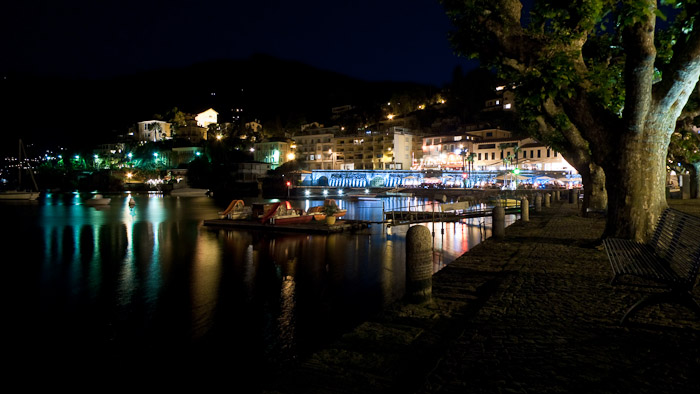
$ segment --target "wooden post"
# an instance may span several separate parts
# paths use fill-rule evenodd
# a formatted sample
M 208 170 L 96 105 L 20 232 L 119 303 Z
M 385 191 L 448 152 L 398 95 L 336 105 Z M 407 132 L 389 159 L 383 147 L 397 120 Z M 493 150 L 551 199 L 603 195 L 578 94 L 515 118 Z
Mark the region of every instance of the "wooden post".
M 542 208 L 542 195 L 539 193 L 538 192 L 535 196 L 535 211 L 537 212 L 541 212 Z
M 545 195 L 544 202 L 544 206 L 546 207 L 550 207 L 551 194 L 550 193 L 546 193 Z
M 494 237 L 500 239 L 505 237 L 505 209 L 500 205 L 493 208 L 492 215 L 492 233 Z

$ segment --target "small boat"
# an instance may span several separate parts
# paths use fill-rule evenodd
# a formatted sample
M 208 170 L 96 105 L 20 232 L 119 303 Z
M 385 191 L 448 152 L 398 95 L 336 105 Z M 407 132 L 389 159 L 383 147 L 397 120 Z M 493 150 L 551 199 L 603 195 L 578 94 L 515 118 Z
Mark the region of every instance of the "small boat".
M 311 207 L 307 212 L 308 214 L 315 215 L 324 215 L 315 220 L 322 220 L 326 218 L 327 214 L 326 207 L 331 206 L 335 207 L 334 211 L 332 215 L 336 217 L 341 217 L 347 214 L 347 209 L 340 209 L 337 205 L 336 201 L 333 199 L 326 199 L 323 205 Z
M 135 205 L 135 200 L 131 197 L 130 196 L 128 203 L 129 207 L 134 207 Z
M 246 206 L 243 200 L 233 200 L 229 205 L 224 211 L 219 212 L 219 216 L 221 219 L 240 220 L 250 219 L 252 216 L 252 207 Z
M 309 208 L 308 212 L 306 213 L 313 216 L 314 220 L 318 221 L 322 221 L 326 219 L 326 215 L 324 206 L 320 205 L 322 206 L 316 206 Z
M 40 195 L 36 181 L 30 168 L 29 171 L 33 184 L 33 190 L 14 190 L 0 191 L 0 201 L 30 201 L 37 200 Z M 18 187 L 22 189 L 23 153 L 25 160 L 27 156 L 21 139 L 19 140 L 18 167 Z
M 20 191 L 11 190 L 9 191 L 4 191 L 0 192 L 0 200 L 5 201 L 14 201 L 18 200 L 31 201 L 36 200 L 40 196 L 40 192 Z
M 95 194 L 93 197 L 85 201 L 85 205 L 98 206 L 107 205 L 111 203 L 111 198 L 103 197 L 103 195 L 99 194 Z
M 301 210 L 292 208 L 291 203 L 288 201 L 273 203 L 266 212 L 262 216 L 259 221 L 262 223 L 269 223 L 275 225 L 297 224 L 308 223 L 313 219 L 313 215 L 306 214 Z

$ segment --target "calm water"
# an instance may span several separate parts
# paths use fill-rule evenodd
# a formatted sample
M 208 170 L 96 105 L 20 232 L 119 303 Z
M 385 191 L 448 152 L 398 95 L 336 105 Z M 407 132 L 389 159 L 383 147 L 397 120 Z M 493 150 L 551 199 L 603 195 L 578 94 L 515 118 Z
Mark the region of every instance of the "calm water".
M 19 254 L 9 262 L 16 273 L 5 280 L 21 286 L 7 298 L 13 309 L 11 322 L 22 356 L 60 360 L 64 354 L 80 355 L 86 363 L 117 359 L 126 364 L 183 360 L 205 364 L 215 360 L 244 361 L 246 365 L 235 370 L 242 376 L 256 376 L 281 367 L 331 340 L 403 295 L 405 275 L 405 236 L 408 226 L 387 228 L 379 223 L 357 233 L 325 235 L 286 234 L 240 231 L 203 226 L 203 220 L 217 218 L 217 212 L 224 208 L 208 197 L 135 196 L 136 207 L 130 208 L 124 195 L 112 195 L 112 203 L 103 209 L 84 205 L 87 195 L 51 195 L 35 203 L 2 203 L 0 209 L 4 224 L 3 250 Z M 434 233 L 434 270 L 438 270 L 490 235 L 490 218 L 426 226 Z M 416 198 L 397 197 L 375 201 L 337 201 L 348 210 L 347 219 L 381 220 L 383 209 L 430 203 Z M 322 201 L 299 200 L 292 203 L 299 208 L 320 205 Z

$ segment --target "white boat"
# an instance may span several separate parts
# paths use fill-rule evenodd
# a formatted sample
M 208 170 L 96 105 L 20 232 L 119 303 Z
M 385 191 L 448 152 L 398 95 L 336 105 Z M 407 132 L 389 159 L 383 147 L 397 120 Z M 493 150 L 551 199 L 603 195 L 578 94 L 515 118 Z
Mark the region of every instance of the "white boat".
M 92 198 L 85 201 L 86 206 L 87 205 L 98 206 L 106 205 L 110 204 L 111 200 L 111 198 L 107 198 L 100 194 L 96 194 L 96 195 L 92 197 Z
M 9 190 L 0 192 L 0 200 L 5 201 L 30 201 L 38 199 L 40 195 L 36 181 L 33 176 L 33 173 L 30 168 L 29 173 L 33 183 L 34 190 Z M 21 140 L 19 140 L 18 173 L 18 184 L 21 189 L 22 186 L 22 162 L 23 152 L 25 159 L 27 155 Z
M 23 200 L 27 201 L 36 200 L 40 196 L 40 192 L 34 192 L 16 191 L 10 190 L 12 191 L 6 191 L 0 192 L 0 200 L 12 201 L 17 200 Z

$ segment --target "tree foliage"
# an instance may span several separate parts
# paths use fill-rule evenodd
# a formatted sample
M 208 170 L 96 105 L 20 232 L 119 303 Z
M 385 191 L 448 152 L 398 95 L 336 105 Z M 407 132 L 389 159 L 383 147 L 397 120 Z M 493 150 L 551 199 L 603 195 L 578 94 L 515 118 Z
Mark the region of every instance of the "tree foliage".
M 561 151 L 570 163 L 583 175 L 587 193 L 596 193 L 599 186 L 591 184 L 605 180 L 602 190 L 610 207 L 606 234 L 644 239 L 666 203 L 664 193 L 666 152 L 678 119 L 700 75 L 700 31 L 693 29 L 700 10 L 699 1 L 662 0 L 659 5 L 655 0 L 618 1 L 614 0 L 538 0 L 525 5 L 517 0 L 441 0 L 445 10 L 455 27 L 449 40 L 461 55 L 478 59 L 486 67 L 495 69 L 500 77 L 513 83 L 516 93 L 516 106 L 521 121 L 530 134 Z

